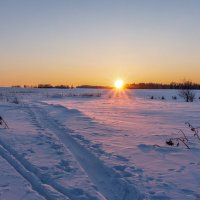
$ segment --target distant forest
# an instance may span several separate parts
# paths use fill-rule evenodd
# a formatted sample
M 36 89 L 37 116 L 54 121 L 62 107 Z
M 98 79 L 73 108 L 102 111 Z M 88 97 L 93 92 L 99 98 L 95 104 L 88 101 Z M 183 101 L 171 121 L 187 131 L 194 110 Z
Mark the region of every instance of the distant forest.
M 83 85 L 75 87 L 78 88 L 82 88 L 95 89 L 111 89 L 114 87 L 104 86 L 98 86 L 86 85 Z
M 124 87 L 124 88 L 129 89 L 191 89 L 200 90 L 200 84 L 198 84 L 188 81 L 186 81 L 181 83 L 171 82 L 170 84 L 154 83 L 138 83 L 126 84 Z M 79 86 L 76 88 L 83 88 L 100 89 L 111 89 L 114 87 L 97 86 L 85 85 L 81 85 L 83 86 Z
M 186 81 L 181 83 L 171 82 L 170 84 L 154 83 L 138 83 L 126 84 L 124 87 L 124 88 L 129 89 L 189 89 L 200 90 L 200 84 L 195 83 L 188 81 Z M 76 87 L 67 85 L 58 85 L 54 86 L 50 84 L 40 84 L 37 86 L 32 86 L 24 85 L 24 88 L 49 88 L 66 89 L 79 88 L 98 89 L 111 89 L 114 87 L 106 86 L 101 86 L 85 85 L 81 85 Z M 19 88 L 22 86 L 16 85 L 11 87 Z
M 200 90 L 200 84 L 195 83 L 188 81 L 187 81 L 180 83 L 172 82 L 169 84 L 152 83 L 139 83 L 127 84 L 125 87 L 129 89 L 189 89 Z

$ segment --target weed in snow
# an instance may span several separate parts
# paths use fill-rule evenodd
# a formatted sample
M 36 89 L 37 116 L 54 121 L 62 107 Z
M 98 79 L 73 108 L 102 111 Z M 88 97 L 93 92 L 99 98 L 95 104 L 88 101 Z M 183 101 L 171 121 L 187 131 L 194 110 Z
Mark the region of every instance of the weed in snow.
M 0 126 L 7 129 L 8 127 L 8 126 L 4 119 L 2 119 L 4 118 L 0 116 Z
M 182 134 L 182 136 L 174 138 L 171 138 L 166 141 L 166 144 L 170 146 L 176 146 L 178 147 L 180 143 L 180 142 L 186 146 L 188 150 L 189 149 L 190 149 L 189 145 L 188 144 L 189 140 L 185 133 L 184 134 L 183 130 L 179 129 L 175 129 L 179 131 L 177 132 Z M 198 131 L 200 128 L 200 127 L 196 127 L 192 126 L 189 122 L 185 122 L 185 123 L 190 129 L 194 134 L 194 137 L 197 137 L 200 142 L 200 137 L 198 133 Z

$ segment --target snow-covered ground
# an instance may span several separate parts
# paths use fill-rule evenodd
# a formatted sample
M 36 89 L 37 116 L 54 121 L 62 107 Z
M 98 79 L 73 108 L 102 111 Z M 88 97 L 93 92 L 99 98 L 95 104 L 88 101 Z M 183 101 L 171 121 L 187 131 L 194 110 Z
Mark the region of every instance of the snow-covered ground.
M 119 92 L 109 90 L 79 89 L 68 90 L 44 89 L 26 89 L 0 88 L 0 114 L 8 124 L 9 129 L 0 128 L 0 199 L 11 200 L 19 200 L 26 199 L 31 200 L 56 199 L 87 200 L 129 200 L 142 199 L 163 200 L 174 199 L 195 200 L 200 199 L 200 142 L 191 130 L 184 123 L 189 122 L 195 127 L 200 126 L 200 91 L 196 91 L 196 100 L 192 103 L 187 103 L 180 99 L 175 90 L 131 90 Z M 177 129 L 182 129 L 188 139 L 189 150 L 182 142 L 178 147 L 167 146 L 165 141 L 171 138 L 184 136 Z M 171 96 L 177 96 L 177 100 L 173 100 Z

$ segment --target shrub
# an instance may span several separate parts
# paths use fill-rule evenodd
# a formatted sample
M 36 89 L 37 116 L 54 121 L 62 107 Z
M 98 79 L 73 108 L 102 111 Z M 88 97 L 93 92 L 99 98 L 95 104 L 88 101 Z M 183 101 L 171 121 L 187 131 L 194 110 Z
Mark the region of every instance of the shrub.
M 150 99 L 154 99 L 154 96 L 151 96 Z
M 173 101 L 174 100 L 177 100 L 177 97 L 176 96 L 172 96 Z
M 178 91 L 178 95 L 182 98 L 187 102 L 193 102 L 195 98 L 195 94 L 193 90 L 191 88 L 193 84 L 193 83 L 189 81 L 187 81 L 183 82 L 183 83 L 180 90 Z
M 18 104 L 19 104 L 19 102 L 17 98 L 18 97 L 14 97 L 14 98 L 11 102 L 11 103 Z
M 163 100 L 165 100 L 165 97 L 163 96 L 160 98 Z

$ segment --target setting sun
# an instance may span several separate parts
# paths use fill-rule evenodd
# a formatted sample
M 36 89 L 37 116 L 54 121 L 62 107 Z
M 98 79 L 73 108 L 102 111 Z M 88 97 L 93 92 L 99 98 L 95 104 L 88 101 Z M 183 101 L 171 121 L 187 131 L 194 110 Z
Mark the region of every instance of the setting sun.
M 124 84 L 125 83 L 121 80 L 117 80 L 116 82 L 115 80 L 115 88 L 120 89 L 122 89 Z

